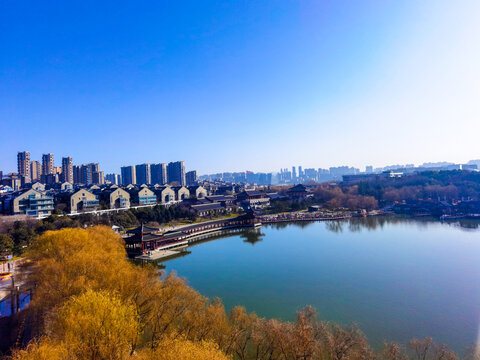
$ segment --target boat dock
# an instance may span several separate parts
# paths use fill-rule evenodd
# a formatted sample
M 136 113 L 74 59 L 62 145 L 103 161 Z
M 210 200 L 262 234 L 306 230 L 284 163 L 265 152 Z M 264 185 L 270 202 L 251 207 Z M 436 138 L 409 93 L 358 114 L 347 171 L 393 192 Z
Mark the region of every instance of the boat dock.
M 145 254 L 137 256 L 136 259 L 145 260 L 161 260 L 182 255 L 183 253 L 187 253 L 186 249 L 184 247 L 183 249 L 167 250 L 156 250 L 152 252 L 149 254 Z

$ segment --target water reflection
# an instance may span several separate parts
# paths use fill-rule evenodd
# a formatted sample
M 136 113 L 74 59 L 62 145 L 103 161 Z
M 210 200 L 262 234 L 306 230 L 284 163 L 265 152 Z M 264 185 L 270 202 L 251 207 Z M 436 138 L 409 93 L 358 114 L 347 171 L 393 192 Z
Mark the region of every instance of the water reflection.
M 243 231 L 245 232 L 240 233 L 240 238 L 242 238 L 245 243 L 249 243 L 253 246 L 256 243 L 262 240 L 265 235 L 265 234 L 260 231 L 260 229 L 250 229 L 248 230 Z
M 270 226 L 274 228 L 275 229 L 283 229 L 287 227 L 292 225 L 303 229 L 304 228 L 311 226 L 312 226 L 315 221 L 294 221 L 290 222 L 288 221 L 286 222 L 282 222 L 269 224 L 266 226 Z
M 480 221 L 471 219 L 462 219 L 457 221 L 447 222 L 441 222 L 435 218 L 415 218 L 404 216 L 388 216 L 356 217 L 345 220 L 339 220 L 327 221 L 325 224 L 327 230 L 337 233 L 343 232 L 346 225 L 350 232 L 359 232 L 363 230 L 373 231 L 381 229 L 388 225 L 396 225 L 398 224 L 413 225 L 422 230 L 426 230 L 431 226 L 436 226 L 439 224 L 455 227 L 465 231 L 476 230 L 480 229 Z
M 338 220 L 336 221 L 327 221 L 326 224 L 326 229 L 332 232 L 337 233 L 342 233 L 343 231 L 343 226 L 345 222 L 345 220 Z
M 451 225 L 456 226 L 457 226 L 461 228 L 466 231 L 470 230 L 474 230 L 479 229 L 480 225 L 480 220 L 467 219 L 463 219 L 458 222 L 459 223 L 454 223 Z
M 18 305 L 15 300 L 12 296 L 9 296 L 0 302 L 0 317 L 6 316 L 10 316 L 16 312 L 16 308 L 18 307 L 18 310 L 22 310 L 26 308 L 29 303 L 31 299 L 31 295 L 30 292 L 26 292 L 20 294 L 18 298 Z
M 480 229 L 480 220 L 470 219 L 463 219 L 455 221 L 443 222 L 436 218 L 431 217 L 419 218 L 414 218 L 410 216 L 398 215 L 389 215 L 387 216 L 353 217 L 349 219 L 328 220 L 324 221 L 326 229 L 335 233 L 341 233 L 348 229 L 351 232 L 359 232 L 363 230 L 374 231 L 383 228 L 388 225 L 394 225 L 398 224 L 413 225 L 425 231 L 429 226 L 441 224 L 455 227 L 465 231 Z M 291 222 L 282 222 L 265 225 L 280 230 L 292 226 L 298 227 L 302 229 L 313 225 L 316 221 L 293 221 Z

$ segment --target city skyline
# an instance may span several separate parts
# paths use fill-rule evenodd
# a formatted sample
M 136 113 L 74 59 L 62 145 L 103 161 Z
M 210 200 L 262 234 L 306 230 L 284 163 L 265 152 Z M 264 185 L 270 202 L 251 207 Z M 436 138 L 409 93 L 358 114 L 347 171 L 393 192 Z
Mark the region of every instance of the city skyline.
M 284 172 L 290 172 L 293 179 L 301 176 L 302 172 L 322 170 L 340 170 L 345 167 L 349 170 L 343 174 L 350 174 L 350 170 L 360 173 L 366 173 L 379 172 L 398 168 L 435 167 L 440 167 L 450 165 L 463 165 L 474 164 L 480 168 L 480 159 L 471 159 L 461 162 L 452 162 L 443 160 L 436 162 L 426 161 L 419 163 L 388 164 L 381 166 L 375 166 L 371 164 L 360 167 L 353 166 L 350 164 L 338 164 L 334 166 L 324 167 L 298 165 L 303 162 L 298 160 L 296 164 L 271 171 L 267 170 L 254 171 L 247 169 L 230 171 L 225 169 L 217 172 L 200 173 L 200 176 L 208 176 L 220 173 L 245 173 L 249 172 L 256 173 L 275 174 L 280 175 Z M 139 178 L 139 169 L 143 169 L 144 175 L 140 175 L 140 182 L 134 181 L 132 183 L 151 183 L 147 180 L 156 179 L 153 183 L 157 182 L 163 184 L 167 183 L 167 173 L 169 173 L 168 178 L 173 178 L 181 184 L 186 184 L 185 176 L 189 173 L 194 173 L 197 178 L 197 170 L 189 169 L 188 172 L 184 161 L 170 161 L 163 163 L 151 163 L 145 162 L 138 164 L 121 166 L 120 169 L 100 171 L 106 175 L 117 175 L 123 178 L 125 169 L 131 168 L 130 175 L 126 175 L 130 180 Z M 55 157 L 53 153 L 42 154 L 42 162 L 37 161 L 32 157 L 30 151 L 17 151 L 17 167 L 15 171 L 6 171 L 0 168 L 4 175 L 11 173 L 17 173 L 24 176 L 24 170 L 28 171 L 27 177 L 30 177 L 33 181 L 36 177 L 29 173 L 35 163 L 43 168 L 47 166 L 53 170 L 47 174 L 52 174 L 57 173 L 57 169 L 61 170 L 61 180 L 65 180 L 63 173 L 66 168 L 71 173 L 66 177 L 74 179 L 75 167 L 88 166 L 93 164 L 99 166 L 98 162 L 75 165 L 71 157 L 62 157 L 60 166 L 55 166 Z M 182 167 L 178 175 L 172 175 L 172 166 L 177 164 Z M 28 164 L 26 168 L 24 163 L 26 158 Z M 41 169 L 41 173 L 45 174 L 44 169 Z M 51 164 L 46 165 L 46 162 L 51 162 Z
M 480 45 L 475 40 L 480 34 L 476 21 L 480 3 L 465 0 L 461 6 L 447 1 L 427 1 L 420 3 L 411 0 L 403 2 L 372 1 L 368 5 L 319 2 L 237 3 L 221 6 L 215 4 L 147 2 L 140 7 L 117 3 L 71 2 L 60 4 L 28 4 L 9 2 L 0 5 L 0 22 L 5 30 L 0 33 L 3 49 L 0 61 L 0 115 L 3 137 L 0 146 L 0 168 L 12 172 L 17 165 L 9 153 L 27 148 L 72 157 L 79 163 L 101 162 L 109 173 L 126 164 L 183 159 L 201 174 L 222 171 L 273 171 L 301 160 L 305 167 L 327 167 L 345 164 L 362 168 L 367 165 L 447 161 L 459 163 L 478 158 L 477 140 L 480 112 L 475 95 L 479 89 Z M 85 147 L 85 135 L 91 145 Z

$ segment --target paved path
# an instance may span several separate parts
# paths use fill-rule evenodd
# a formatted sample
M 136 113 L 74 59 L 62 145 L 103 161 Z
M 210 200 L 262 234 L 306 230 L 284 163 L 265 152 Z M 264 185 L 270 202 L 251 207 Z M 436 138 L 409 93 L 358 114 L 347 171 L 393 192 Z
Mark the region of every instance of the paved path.
M 13 280 L 14 279 L 10 278 L 3 281 L 0 281 L 0 301 L 2 301 L 5 297 L 9 296 L 12 288 Z M 0 265 L 0 272 L 8 272 L 9 270 L 15 275 L 17 268 L 17 267 L 22 259 L 18 259 L 20 260 L 14 260 L 7 263 L 1 264 Z M 8 265 L 10 265 L 10 270 L 8 266 Z

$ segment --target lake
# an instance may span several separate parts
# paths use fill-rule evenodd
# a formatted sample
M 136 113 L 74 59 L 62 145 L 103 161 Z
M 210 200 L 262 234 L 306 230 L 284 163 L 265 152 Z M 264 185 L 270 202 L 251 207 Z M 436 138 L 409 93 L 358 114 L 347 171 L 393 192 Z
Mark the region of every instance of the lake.
M 430 336 L 440 343 L 447 343 L 458 352 L 471 345 L 478 336 L 480 317 L 480 230 L 478 222 L 468 221 L 453 223 L 392 217 L 371 217 L 339 221 L 290 223 L 263 226 L 259 231 L 249 230 L 189 247 L 191 254 L 165 262 L 166 271 L 175 271 L 204 296 L 222 298 L 228 312 L 233 306 L 241 305 L 263 317 L 294 320 L 296 311 L 306 305 L 312 305 L 317 309 L 320 319 L 345 324 L 356 323 L 376 348 L 385 340 L 406 343 L 412 338 Z

